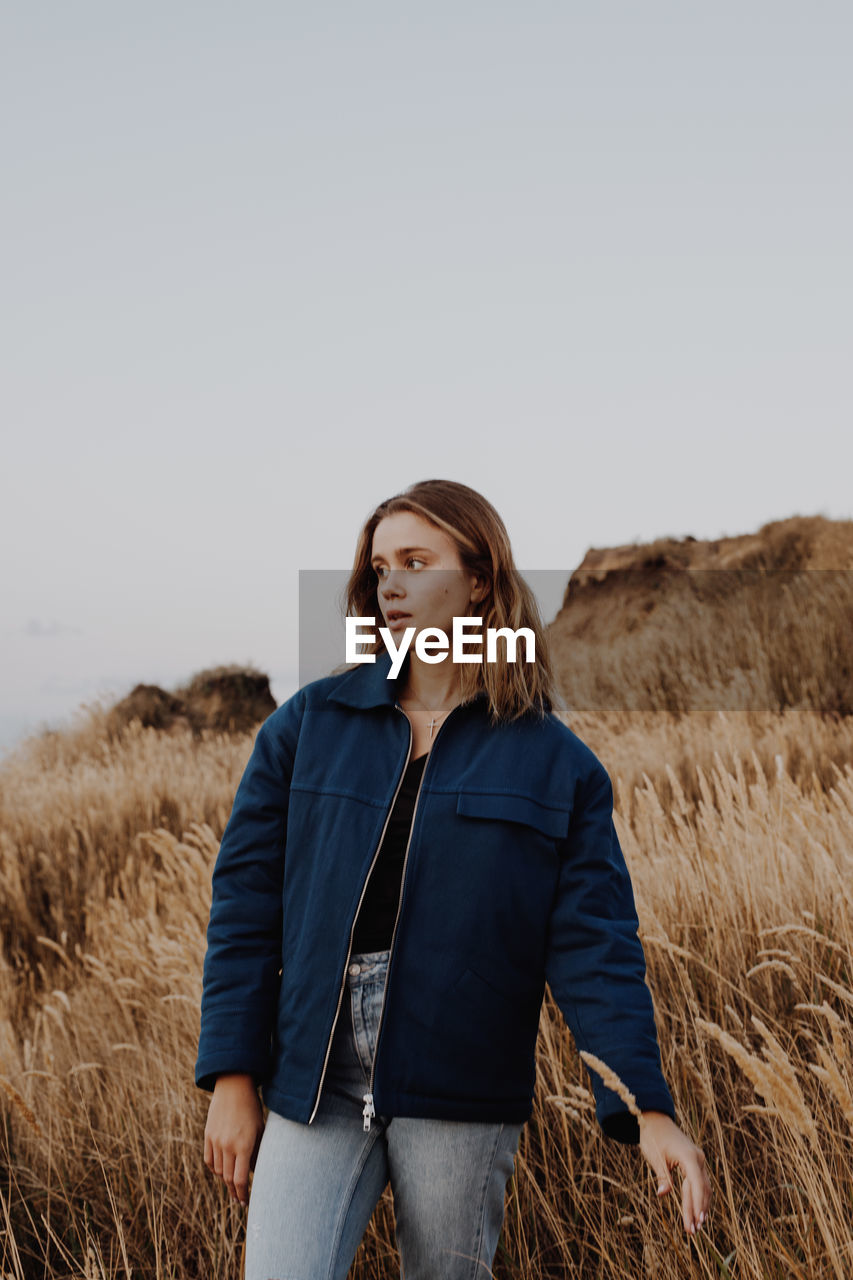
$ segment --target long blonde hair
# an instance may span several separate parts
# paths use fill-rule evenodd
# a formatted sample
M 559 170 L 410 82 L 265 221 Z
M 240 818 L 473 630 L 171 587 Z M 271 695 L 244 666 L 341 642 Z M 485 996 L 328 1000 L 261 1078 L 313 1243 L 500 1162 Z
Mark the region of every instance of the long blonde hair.
M 374 530 L 385 516 L 404 511 L 415 513 L 446 533 L 455 544 L 464 570 L 481 575 L 489 585 L 477 613 L 483 620 L 483 636 L 487 628 L 530 628 L 535 638 L 535 662 L 508 662 L 506 645 L 498 646 L 497 661 L 461 664 L 461 701 L 468 702 L 480 691 L 487 693 L 491 722 L 510 721 L 531 712 L 542 717 L 549 711 L 565 711 L 565 704 L 556 684 L 545 629 L 535 597 L 515 566 L 505 525 L 491 503 L 472 487 L 451 480 L 432 479 L 417 482 L 379 504 L 368 517 L 358 537 L 354 564 L 345 590 L 346 616 L 380 618 L 376 574 L 370 563 Z M 374 642 L 362 651 L 376 653 L 384 645 L 378 633 Z

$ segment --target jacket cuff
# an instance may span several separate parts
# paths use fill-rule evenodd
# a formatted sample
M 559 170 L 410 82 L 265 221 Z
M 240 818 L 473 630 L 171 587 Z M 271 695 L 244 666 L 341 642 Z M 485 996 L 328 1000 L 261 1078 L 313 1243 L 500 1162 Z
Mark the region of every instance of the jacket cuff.
M 256 1089 L 267 1074 L 267 1069 L 259 1064 L 254 1064 L 229 1058 L 222 1054 L 198 1059 L 195 1070 L 195 1085 L 206 1092 L 213 1092 L 217 1080 L 220 1075 L 231 1073 L 237 1073 L 251 1075 Z
M 640 1136 L 639 1123 L 636 1117 L 624 1104 L 617 1094 L 608 1091 L 612 1096 L 602 1099 L 596 1106 L 596 1114 L 598 1122 L 605 1136 L 622 1144 L 635 1145 L 639 1144 Z M 673 1101 L 668 1089 L 664 1091 L 645 1090 L 641 1097 L 637 1097 L 637 1105 L 641 1111 L 651 1110 L 665 1113 L 676 1123 L 678 1123 Z
M 217 1076 L 229 1072 L 251 1074 L 256 1084 L 269 1074 L 272 1059 L 270 1035 L 258 1030 L 266 1020 L 257 1015 L 253 1018 L 242 1011 L 230 1013 L 222 1011 L 216 1015 L 208 1013 L 203 1018 L 203 1026 L 195 1068 L 195 1084 L 209 1093 L 213 1090 Z

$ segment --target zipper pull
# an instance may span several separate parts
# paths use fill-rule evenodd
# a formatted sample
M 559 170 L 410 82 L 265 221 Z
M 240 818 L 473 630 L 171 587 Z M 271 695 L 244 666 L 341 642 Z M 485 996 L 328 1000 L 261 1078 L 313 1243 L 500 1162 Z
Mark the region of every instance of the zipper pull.
M 365 1102 L 363 1111 L 364 1121 L 364 1131 L 369 1131 L 370 1127 L 370 1120 L 371 1116 L 375 1116 L 375 1111 L 373 1103 L 373 1096 L 372 1092 L 368 1092 L 363 1095 Z

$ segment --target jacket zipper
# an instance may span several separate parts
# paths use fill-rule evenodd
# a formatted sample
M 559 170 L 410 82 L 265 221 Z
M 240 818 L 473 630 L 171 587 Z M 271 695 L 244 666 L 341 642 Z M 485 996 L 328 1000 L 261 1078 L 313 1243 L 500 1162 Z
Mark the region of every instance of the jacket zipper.
M 363 1096 L 365 1103 L 363 1111 L 364 1123 L 364 1131 L 369 1131 L 371 1119 L 375 1114 L 373 1095 L 373 1084 L 380 1037 L 394 944 L 402 904 L 406 867 L 420 793 L 430 760 L 435 749 L 435 745 L 442 730 L 457 707 L 453 707 L 439 729 L 422 772 L 415 799 L 410 827 L 404 855 L 400 892 L 390 946 L 388 964 L 380 1009 L 374 1053 L 371 1068 L 368 1090 Z M 413 734 L 410 721 L 410 750 Z M 394 705 L 405 715 L 398 702 Z
M 322 1071 L 313 1109 L 308 1121 L 309 1125 L 315 1117 L 319 1103 L 324 1079 L 346 982 L 346 974 L 349 965 L 355 926 L 366 888 L 384 838 L 388 823 L 407 768 L 412 747 L 413 737 L 411 722 L 409 722 L 410 735 L 406 759 L 397 784 L 371 863 L 364 881 L 350 932 L 347 955 L 341 980 L 337 1006 L 329 1037 Z M 404 714 L 398 703 L 394 704 Z M 367 1121 L 365 1127 L 370 1126 Z

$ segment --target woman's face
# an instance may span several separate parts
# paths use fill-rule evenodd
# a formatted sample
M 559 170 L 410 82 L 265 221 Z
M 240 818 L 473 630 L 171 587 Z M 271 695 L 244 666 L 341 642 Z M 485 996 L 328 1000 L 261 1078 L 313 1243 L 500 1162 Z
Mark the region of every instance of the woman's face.
M 404 511 L 384 517 L 374 529 L 371 561 L 377 580 L 377 596 L 383 619 L 377 626 L 384 625 L 391 630 L 398 645 L 406 627 L 415 627 L 416 634 L 428 627 L 437 627 L 451 636 L 454 616 L 479 616 L 477 606 L 484 593 L 480 578 L 463 570 L 455 544 L 447 534 L 416 513 Z M 395 621 L 394 613 L 407 615 Z

